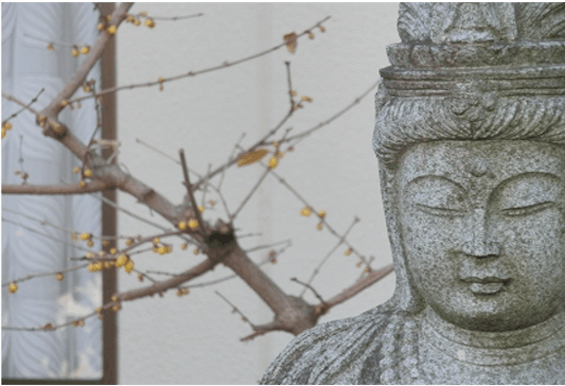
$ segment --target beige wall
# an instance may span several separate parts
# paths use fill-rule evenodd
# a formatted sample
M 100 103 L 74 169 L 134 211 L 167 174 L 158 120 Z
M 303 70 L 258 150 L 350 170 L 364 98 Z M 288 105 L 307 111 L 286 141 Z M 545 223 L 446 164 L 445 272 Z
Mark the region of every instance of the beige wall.
M 297 132 L 312 127 L 351 102 L 378 78 L 378 69 L 387 66 L 385 45 L 399 41 L 396 29 L 397 3 L 175 3 L 135 4 L 133 12 L 145 10 L 155 16 L 184 15 L 203 12 L 205 17 L 173 22 L 158 21 L 154 30 L 126 24 L 118 31 L 118 81 L 120 85 L 143 82 L 200 69 L 256 53 L 281 42 L 283 35 L 292 31 L 300 32 L 331 14 L 326 33 L 315 32 L 315 40 L 300 39 L 296 55 L 283 50 L 242 65 L 165 85 L 163 93 L 154 88 L 119 92 L 119 133 L 122 143 L 120 158 L 129 171 L 177 203 L 183 199 L 180 166 L 136 143 L 136 137 L 176 157 L 181 146 L 186 150 L 189 166 L 203 174 L 208 164 L 219 165 L 226 159 L 243 131 L 247 135 L 242 145 L 248 145 L 271 128 L 288 110 L 284 61 L 292 61 L 293 87 L 299 94 L 311 96 L 315 101 L 299 112 L 286 126 Z M 237 279 L 211 287 L 193 290 L 189 296 L 178 298 L 174 292 L 124 305 L 119 317 L 119 382 L 126 384 L 252 384 L 259 380 L 265 368 L 293 337 L 279 331 L 244 344 L 238 340 L 252 331 L 213 290 L 224 294 L 257 325 L 271 321 L 272 313 L 243 282 Z M 353 110 L 298 145 L 295 152 L 287 155 L 276 170 L 316 207 L 328 210 L 327 220 L 341 233 L 349 226 L 356 214 L 361 220 L 348 239 L 362 254 L 376 256 L 375 268 L 391 262 L 380 197 L 376 159 L 372 151 L 373 98 L 370 94 Z M 244 248 L 291 238 L 294 246 L 265 270 L 290 294 L 298 294 L 302 288 L 288 279 L 295 276 L 305 281 L 317 264 L 338 241 L 325 230 L 317 232 L 315 219 L 299 216 L 302 204 L 270 176 L 235 223 L 242 233 L 262 232 L 262 236 L 242 239 Z M 360 274 L 353 256 L 346 257 L 340 247 L 313 285 L 327 299 L 352 283 Z M 356 315 L 386 300 L 393 293 L 393 274 L 322 318 L 321 322 Z M 200 261 L 203 257 L 180 251 L 177 241 L 174 254 L 161 256 L 146 254 L 135 258 L 137 268 L 178 272 Z M 228 171 L 223 189 L 233 210 L 263 170 L 257 165 Z M 120 214 L 119 229 L 123 235 L 152 234 L 154 229 Z M 166 224 L 124 194 L 119 196 L 120 204 L 140 215 Z M 134 276 L 120 275 L 120 291 L 140 286 Z M 199 282 L 221 277 L 231 272 L 221 265 Z M 261 261 L 267 252 L 251 254 L 255 261 Z M 207 211 L 206 218 L 214 218 L 222 213 Z M 306 300 L 316 301 L 309 293 Z

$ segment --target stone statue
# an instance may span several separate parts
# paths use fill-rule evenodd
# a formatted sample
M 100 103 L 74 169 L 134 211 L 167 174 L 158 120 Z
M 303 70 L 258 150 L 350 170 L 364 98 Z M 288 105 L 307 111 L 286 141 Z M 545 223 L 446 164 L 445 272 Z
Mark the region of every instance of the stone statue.
M 397 279 L 395 295 L 386 303 L 359 316 L 320 325 L 299 335 L 273 362 L 261 381 L 266 384 L 565 384 L 565 5 L 561 3 L 401 3 L 398 28 L 402 43 L 387 47 L 392 66 L 381 70 L 382 82 L 376 97 L 376 124 L 373 145 L 379 160 L 381 184 Z

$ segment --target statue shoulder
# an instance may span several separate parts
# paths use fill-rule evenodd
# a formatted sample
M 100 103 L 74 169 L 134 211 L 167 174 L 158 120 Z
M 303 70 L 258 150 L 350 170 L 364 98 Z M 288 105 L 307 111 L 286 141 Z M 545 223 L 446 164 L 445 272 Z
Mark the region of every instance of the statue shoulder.
M 379 379 L 378 368 L 381 341 L 380 337 L 392 313 L 386 304 L 354 317 L 325 323 L 303 332 L 294 339 L 275 359 L 268 368 L 261 381 L 262 384 L 342 384 L 365 383 L 374 383 Z

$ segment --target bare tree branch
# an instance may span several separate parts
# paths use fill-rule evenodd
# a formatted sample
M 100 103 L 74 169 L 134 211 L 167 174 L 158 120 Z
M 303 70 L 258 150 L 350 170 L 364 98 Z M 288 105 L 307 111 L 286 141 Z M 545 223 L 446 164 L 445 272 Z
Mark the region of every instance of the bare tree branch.
M 2 185 L 2 194 L 42 195 L 59 195 L 80 194 L 98 192 L 110 189 L 115 187 L 109 182 L 96 180 L 87 183 L 87 185 L 83 187 L 78 183 L 74 184 L 60 185 L 52 185 L 48 186 L 42 185 Z
M 342 303 L 351 298 L 360 292 L 384 277 L 390 273 L 394 271 L 393 265 L 389 265 L 377 270 L 371 271 L 368 275 L 351 286 L 342 291 L 341 293 L 326 301 L 317 305 L 320 308 L 325 311 L 337 305 Z
M 196 76 L 201 74 L 215 71 L 234 66 L 260 57 L 268 54 L 286 46 L 286 41 L 269 49 L 231 62 L 227 61 L 219 65 L 196 71 L 190 71 L 187 73 L 167 78 L 162 78 L 156 81 L 139 84 L 135 84 L 124 86 L 119 86 L 102 90 L 96 96 L 100 96 L 108 93 L 112 93 L 120 90 L 156 86 L 164 84 L 166 82 L 174 81 L 183 78 Z M 309 34 L 310 30 L 322 24 L 328 20 L 330 16 L 327 17 L 319 21 L 312 27 L 297 35 L 296 38 L 297 39 Z M 81 96 L 68 101 L 70 103 L 81 101 L 81 100 L 90 98 L 93 96 Z

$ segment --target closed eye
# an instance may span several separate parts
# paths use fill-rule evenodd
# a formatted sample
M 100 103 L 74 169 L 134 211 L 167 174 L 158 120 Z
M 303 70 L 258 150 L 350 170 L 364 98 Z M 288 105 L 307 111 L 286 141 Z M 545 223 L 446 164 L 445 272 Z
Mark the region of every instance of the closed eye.
M 502 213 L 508 216 L 524 216 L 534 214 L 542 211 L 556 206 L 556 203 L 549 201 L 526 206 L 502 209 Z
M 465 215 L 465 211 L 460 209 L 455 209 L 440 207 L 429 206 L 421 204 L 415 204 L 416 207 L 421 211 L 428 214 L 436 216 L 455 217 L 460 217 Z

